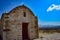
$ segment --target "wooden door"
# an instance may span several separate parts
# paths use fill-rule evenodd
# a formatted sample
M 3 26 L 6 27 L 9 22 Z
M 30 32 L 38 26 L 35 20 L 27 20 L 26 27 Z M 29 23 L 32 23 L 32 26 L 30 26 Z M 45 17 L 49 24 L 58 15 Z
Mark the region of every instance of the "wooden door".
M 22 40 L 29 40 L 28 33 L 28 23 L 22 23 Z

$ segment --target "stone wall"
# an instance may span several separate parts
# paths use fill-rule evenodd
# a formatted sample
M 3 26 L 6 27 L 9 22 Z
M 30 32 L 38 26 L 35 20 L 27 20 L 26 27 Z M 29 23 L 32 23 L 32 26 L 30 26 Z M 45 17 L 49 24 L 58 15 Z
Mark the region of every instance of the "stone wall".
M 21 7 L 18 7 L 14 9 L 10 12 L 9 12 L 7 16 L 7 14 L 3 15 L 2 19 L 3 25 L 5 22 L 5 26 L 3 26 L 3 29 L 5 27 L 5 31 L 3 31 L 3 36 L 4 40 L 22 40 L 22 23 L 25 23 L 23 22 L 28 23 L 28 31 L 29 37 L 30 39 L 34 39 L 38 37 L 38 20 L 37 19 L 32 13 L 29 9 L 24 6 Z M 26 12 L 25 16 L 24 17 L 24 12 Z M 7 26 L 6 27 L 6 25 L 7 25 Z M 5 35 L 5 36 L 4 37 L 4 35 Z

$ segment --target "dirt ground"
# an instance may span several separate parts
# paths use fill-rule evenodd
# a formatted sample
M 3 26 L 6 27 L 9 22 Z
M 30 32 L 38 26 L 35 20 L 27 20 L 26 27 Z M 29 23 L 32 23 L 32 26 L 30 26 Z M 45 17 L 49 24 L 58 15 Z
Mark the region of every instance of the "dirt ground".
M 33 40 L 60 40 L 60 33 L 54 33 L 50 34 L 46 33 L 40 33 L 39 31 L 39 38 Z

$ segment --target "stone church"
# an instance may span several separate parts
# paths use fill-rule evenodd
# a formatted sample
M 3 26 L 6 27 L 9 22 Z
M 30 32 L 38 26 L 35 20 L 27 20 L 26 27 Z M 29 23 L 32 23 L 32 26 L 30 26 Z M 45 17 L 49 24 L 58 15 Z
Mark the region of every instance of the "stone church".
M 38 19 L 37 18 L 29 8 L 24 5 L 20 5 L 22 6 L 19 6 L 13 9 L 9 12 L 7 13 L 3 13 L 1 19 L 2 23 L 2 27 L 3 29 L 2 28 L 3 32 L 2 30 L 3 34 L 3 40 L 32 40 L 38 38 Z

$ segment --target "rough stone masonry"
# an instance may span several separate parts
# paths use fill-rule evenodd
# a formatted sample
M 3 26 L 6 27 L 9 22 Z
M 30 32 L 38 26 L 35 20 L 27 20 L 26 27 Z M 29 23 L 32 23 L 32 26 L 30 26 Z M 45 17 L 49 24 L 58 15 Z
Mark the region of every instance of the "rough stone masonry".
M 13 9 L 8 13 L 3 13 L 1 18 L 2 26 L 2 32 L 3 34 L 2 33 L 3 39 L 4 40 L 32 40 L 36 38 L 38 38 L 38 19 L 37 18 L 29 8 L 23 5 L 22 5 L 20 6 L 19 6 Z

